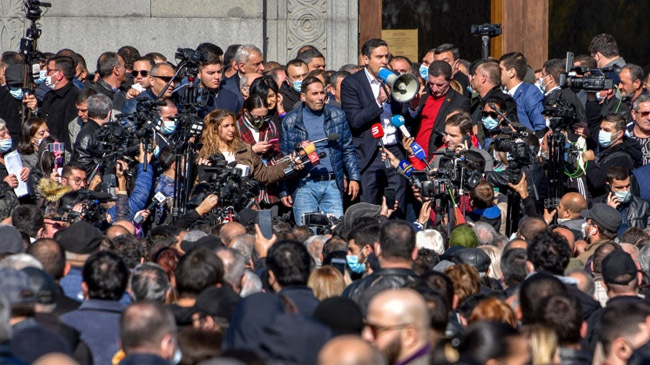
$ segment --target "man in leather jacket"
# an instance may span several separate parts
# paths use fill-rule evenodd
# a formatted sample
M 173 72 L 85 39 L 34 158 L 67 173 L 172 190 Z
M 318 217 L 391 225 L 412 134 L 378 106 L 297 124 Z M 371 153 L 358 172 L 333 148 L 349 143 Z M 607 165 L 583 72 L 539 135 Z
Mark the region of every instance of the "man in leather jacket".
M 609 192 L 605 195 L 594 199 L 594 202 L 600 202 L 605 203 L 619 211 L 622 217 L 622 223 L 618 231 L 619 237 L 628 227 L 636 227 L 645 229 L 650 221 L 650 203 L 638 196 L 633 194 L 630 188 L 631 187 L 630 176 L 628 170 L 621 166 L 613 166 L 607 172 L 607 184 Z
M 418 276 L 412 269 L 413 261 L 417 256 L 418 249 L 415 245 L 415 232 L 409 223 L 399 220 L 392 220 L 382 226 L 379 237 L 379 242 L 374 242 L 374 250 L 379 259 L 381 268 L 370 275 L 353 283 L 346 288 L 343 295 L 355 301 L 361 308 L 365 312 L 372 295 L 382 290 L 403 287 L 407 284 L 416 280 Z
M 101 128 L 103 124 L 108 123 L 110 119 L 113 104 L 109 97 L 103 94 L 99 93 L 88 98 L 88 120 L 81 129 L 74 144 L 74 148 L 72 160 L 84 165 L 87 174 L 90 174 L 95 166 L 102 159 L 101 149 L 96 139 L 96 132 Z

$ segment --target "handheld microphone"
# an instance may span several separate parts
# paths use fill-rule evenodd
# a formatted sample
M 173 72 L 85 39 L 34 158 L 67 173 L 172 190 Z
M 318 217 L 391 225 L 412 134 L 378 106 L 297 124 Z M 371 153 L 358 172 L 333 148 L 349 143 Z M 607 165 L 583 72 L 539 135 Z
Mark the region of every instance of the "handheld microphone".
M 403 116 L 401 115 L 394 115 L 391 119 L 391 124 L 396 127 L 399 128 L 403 135 L 408 138 L 411 138 L 411 136 L 405 125 L 405 120 Z
M 315 166 L 319 164 L 320 159 L 324 158 L 328 155 L 324 152 L 323 152 L 316 154 L 315 152 L 313 153 L 308 155 L 308 160 L 302 162 L 297 165 L 298 166 L 304 166 L 308 163 L 312 163 L 312 166 Z M 296 166 L 290 166 L 286 168 L 285 167 L 284 172 L 285 176 L 288 176 L 292 174 L 296 171 Z
M 428 170 L 432 169 L 428 162 L 426 158 L 427 157 L 425 152 L 421 146 L 416 142 L 412 142 L 410 146 L 410 147 L 413 152 L 413 153 L 417 159 L 423 161 L 426 165 Z
M 321 142 L 326 141 L 334 141 L 338 139 L 340 134 L 336 133 L 331 133 L 326 137 L 314 140 L 315 141 L 309 141 L 309 143 L 314 145 Z M 303 143 L 305 142 L 297 142 L 293 145 L 296 150 L 299 150 L 303 148 Z
M 396 169 L 398 174 L 403 176 L 407 178 L 410 178 L 413 170 L 413 166 L 406 161 L 404 160 L 403 160 L 399 162 L 397 169 Z
M 385 151 L 387 147 L 385 147 L 382 139 L 384 135 L 384 131 L 383 128 L 380 123 L 376 123 L 371 126 L 371 131 L 373 138 L 378 140 L 381 146 Z M 390 168 L 391 167 L 390 162 L 387 158 L 384 162 L 386 168 Z
M 147 206 L 146 210 L 147 210 L 151 211 L 154 207 L 161 203 L 165 201 L 166 197 L 165 196 L 162 192 L 159 192 L 154 195 L 152 202 Z M 134 219 L 133 221 L 138 224 L 141 224 L 144 219 L 145 218 L 141 215 L 137 215 Z

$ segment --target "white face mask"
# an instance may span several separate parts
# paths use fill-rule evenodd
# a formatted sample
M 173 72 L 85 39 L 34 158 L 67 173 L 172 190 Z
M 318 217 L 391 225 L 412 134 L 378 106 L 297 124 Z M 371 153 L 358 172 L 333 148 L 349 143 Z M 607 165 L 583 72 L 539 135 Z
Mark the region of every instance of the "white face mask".
M 56 71 L 54 74 L 45 78 L 45 85 L 51 89 L 54 89 L 57 82 L 52 78 L 60 71 Z

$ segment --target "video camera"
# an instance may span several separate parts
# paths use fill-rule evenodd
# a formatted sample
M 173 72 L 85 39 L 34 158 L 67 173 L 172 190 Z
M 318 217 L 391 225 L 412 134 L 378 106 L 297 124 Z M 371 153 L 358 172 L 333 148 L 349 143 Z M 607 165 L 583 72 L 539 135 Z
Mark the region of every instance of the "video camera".
M 495 37 L 502 34 L 502 29 L 501 24 L 483 24 L 481 25 L 471 25 L 470 34 L 476 36 L 482 36 Z
M 446 152 L 440 162 L 439 167 L 436 172 L 432 174 L 425 171 L 415 171 L 411 173 L 412 183 L 418 188 L 423 197 L 428 198 L 438 197 L 442 198 L 448 196 L 450 190 L 470 190 L 477 186 L 481 179 L 484 168 L 484 163 L 478 162 L 484 158 L 474 151 L 461 151 L 460 153 Z
M 559 86 L 562 88 L 570 88 L 573 90 L 584 90 L 590 92 L 612 89 L 615 87 L 613 80 L 607 77 L 606 72 L 614 72 L 614 68 L 602 68 L 604 69 L 594 68 L 572 67 L 569 72 L 560 74 Z
M 535 156 L 531 152 L 529 142 L 528 144 L 529 133 L 522 131 L 515 132 L 506 128 L 502 132 L 498 139 L 494 139 L 494 149 L 497 151 L 506 152 L 506 154 L 509 165 L 508 169 L 503 172 L 507 174 L 507 178 L 510 183 L 516 184 L 522 179 L 522 167 L 529 166 L 534 163 Z
M 101 222 L 102 218 L 102 211 L 101 204 L 116 200 L 109 194 L 100 192 L 96 192 L 86 189 L 75 192 L 76 197 L 76 201 L 70 201 L 63 204 L 59 209 L 59 217 L 51 218 L 52 219 L 65 222 L 72 224 L 84 220 L 84 219 L 89 222 Z M 82 210 L 73 210 L 77 204 L 81 204 Z
M 559 94 L 554 104 L 545 104 L 542 113 L 550 118 L 549 128 L 552 130 L 567 129 L 577 120 L 577 114 L 574 105 L 564 98 L 564 94 Z

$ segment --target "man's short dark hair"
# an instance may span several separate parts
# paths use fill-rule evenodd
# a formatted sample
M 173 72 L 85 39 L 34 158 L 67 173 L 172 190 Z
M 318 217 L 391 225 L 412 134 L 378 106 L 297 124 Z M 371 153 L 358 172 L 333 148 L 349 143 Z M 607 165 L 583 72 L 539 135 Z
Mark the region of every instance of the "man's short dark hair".
M 411 255 L 415 246 L 415 231 L 409 223 L 399 220 L 392 220 L 394 221 L 389 221 L 382 226 L 379 235 L 379 244 L 381 248 L 381 256 L 388 259 L 396 258 L 397 259 L 411 260 Z
M 523 283 L 527 275 L 526 265 L 527 257 L 526 249 L 520 248 L 505 250 L 502 254 L 500 262 L 500 266 L 504 279 L 504 283 L 507 288 L 515 287 Z
M 306 93 L 310 85 L 317 83 L 318 83 L 324 86 L 322 81 L 316 77 L 310 76 L 305 78 L 302 82 L 301 89 L 301 93 Z
M 84 88 L 80 90 L 75 98 L 75 104 L 80 104 L 87 101 L 90 96 L 94 95 L 98 92 L 97 91 L 89 87 L 84 87 Z
M 629 172 L 625 167 L 618 165 L 617 166 L 613 166 L 608 169 L 607 170 L 607 177 L 606 181 L 611 184 L 612 184 L 614 180 L 625 180 L 629 178 L 630 176 Z
M 305 51 L 299 54 L 298 54 L 296 58 L 301 60 L 307 64 L 311 62 L 313 58 L 325 58 L 323 54 L 321 52 L 314 48 Z
M 568 264 L 571 257 L 571 252 L 567 240 L 560 234 L 553 232 L 544 231 L 536 236 L 530 243 L 527 248 L 527 252 L 528 260 L 532 262 L 536 271 L 544 271 L 556 275 L 563 275 L 565 269 Z
M 130 286 L 135 302 L 144 301 L 152 301 L 162 303 L 165 301 L 167 291 L 171 288 L 169 280 L 163 268 L 155 263 L 147 262 L 136 266 L 132 273 L 130 281 Z
M 644 239 L 648 239 L 649 238 L 645 231 L 639 227 L 628 227 L 623 233 L 619 241 L 621 243 L 629 243 L 634 245 L 638 242 Z
M 337 85 L 339 79 L 343 79 L 348 76 L 350 75 L 350 73 L 346 71 L 338 71 L 334 73 L 333 73 L 330 78 L 330 83 L 332 86 L 336 86 L 336 83 Z
M 363 56 L 370 57 L 372 53 L 373 50 L 379 47 L 388 47 L 388 45 L 384 40 L 375 38 L 371 38 L 363 44 L 361 49 L 361 53 Z
M 459 50 L 455 45 L 446 43 L 447 44 L 442 44 L 435 48 L 433 50 L 434 55 L 439 55 L 445 52 L 451 51 L 454 61 L 460 59 L 460 55 Z
M 131 70 L 135 61 L 140 58 L 140 53 L 135 47 L 126 45 L 128 46 L 123 46 L 118 49 L 117 53 L 121 56 L 125 64 L 125 68 Z
M 135 268 L 145 257 L 145 251 L 142 244 L 138 238 L 129 234 L 116 236 L 112 240 L 114 249 L 122 258 L 129 269 Z
M 443 61 L 438 60 L 433 62 L 429 65 L 428 72 L 429 76 L 437 77 L 443 75 L 447 81 L 451 80 L 452 74 L 452 70 L 451 66 L 447 63 Z M 424 80 L 427 81 L 429 80 Z
M 519 301 L 522 312 L 522 323 L 525 325 L 539 322 L 537 315 L 542 303 L 542 299 L 555 294 L 566 294 L 567 290 L 563 283 L 556 277 L 545 273 L 536 273 L 527 279 L 521 284 L 519 292 Z
M 24 59 L 20 53 L 12 51 L 6 51 L 2 53 L 1 63 L 6 66 L 15 65 L 19 65 L 24 64 Z
M 643 301 L 633 301 L 629 300 L 625 301 L 613 301 L 607 305 L 601 315 L 599 324 L 596 327 L 596 333 L 599 340 L 602 344 L 605 355 L 609 355 L 611 345 L 617 337 L 633 337 L 643 330 L 639 326 L 645 324 L 647 316 L 650 316 L 650 305 Z
M 210 65 L 216 65 L 221 64 L 222 60 L 221 61 L 221 57 L 214 53 L 210 52 L 203 52 L 205 53 L 201 53 L 199 60 L 199 68 L 203 68 Z
M 42 211 L 37 206 L 30 204 L 26 204 L 17 206 L 12 213 L 11 217 L 12 219 L 12 225 L 22 232 L 26 233 L 29 237 L 36 238 L 39 230 L 44 227 L 44 217 Z
M 63 248 L 55 239 L 44 238 L 36 241 L 30 245 L 26 252 L 36 258 L 43 266 L 43 270 L 51 276 L 57 281 L 63 277 L 66 261 L 65 252 Z
M 593 37 L 589 44 L 588 49 L 591 55 L 595 55 L 598 51 L 604 56 L 608 58 L 615 57 L 619 55 L 619 50 L 615 38 L 609 34 L 603 33 Z
M 221 57 L 224 53 L 222 49 L 218 46 L 215 44 L 208 42 L 203 42 L 197 46 L 196 51 L 200 53 L 212 53 L 216 55 L 217 57 L 221 58 Z
M 133 304 L 125 309 L 121 315 L 120 320 L 120 342 L 122 347 L 128 355 L 132 349 L 157 349 L 165 336 L 170 334 L 175 337 L 176 331 L 176 324 L 172 315 L 162 304 L 153 302 L 141 302 Z
M 599 245 L 594 252 L 592 256 L 593 273 L 600 274 L 602 273 L 602 264 L 604 260 L 611 252 L 616 251 L 623 250 L 619 245 L 612 241 L 606 241 Z
M 178 263 L 175 273 L 177 290 L 181 296 L 190 297 L 196 297 L 205 289 L 211 286 L 223 283 L 224 269 L 223 264 L 216 254 L 206 247 L 200 247 L 192 250 L 182 257 Z
M 237 50 L 241 45 L 242 44 L 231 44 L 233 45 L 229 45 L 225 52 L 223 56 L 224 70 L 224 72 L 232 68 L 232 62 L 235 58 L 235 54 Z
M 500 62 L 502 62 L 506 70 L 514 69 L 518 80 L 523 80 L 526 75 L 528 69 L 527 60 L 524 55 L 520 52 L 512 52 L 505 54 L 500 58 Z
M 90 256 L 84 265 L 82 271 L 83 282 L 87 284 L 89 299 L 97 299 L 117 301 L 122 297 L 127 286 L 129 272 L 126 265 L 119 255 L 110 251 L 100 251 Z
M 448 308 L 452 308 L 453 302 L 454 291 L 453 282 L 448 276 L 441 272 L 436 271 L 432 271 L 421 276 L 421 280 L 429 287 L 435 291 L 441 294 L 444 299 L 446 303 Z
M 71 57 L 65 56 L 55 56 L 49 60 L 55 62 L 55 68 L 61 72 L 67 80 L 71 80 L 75 77 L 76 73 L 75 62 Z
M 297 67 L 304 67 L 302 66 L 308 67 L 308 65 L 303 61 L 299 59 L 293 59 L 289 61 L 288 61 L 286 65 L 287 71 L 290 66 Z
M 408 57 L 401 55 L 395 55 L 397 56 L 392 56 L 389 61 L 389 63 L 393 62 L 394 61 L 404 61 L 410 66 L 408 67 L 412 66 L 412 62 Z
M 292 240 L 284 240 L 274 244 L 269 250 L 267 255 L 266 262 L 269 271 L 273 272 L 279 285 L 283 287 L 293 285 L 306 285 L 310 272 L 311 258 L 308 251 L 302 243 Z
M 643 83 L 644 77 L 644 72 L 641 66 L 634 64 L 628 63 L 621 69 L 627 69 L 629 72 L 631 77 L 631 81 L 634 82 L 638 80 L 640 80 L 642 84 Z
M 547 223 L 543 219 L 536 217 L 526 217 L 521 220 L 518 230 L 519 235 L 524 237 L 524 239 L 530 241 L 534 239 L 538 234 L 546 230 L 548 227 Z
M 177 242 L 177 237 L 181 232 L 181 230 L 175 226 L 169 225 L 162 225 L 151 228 L 147 234 L 145 241 L 146 242 L 148 258 L 150 259 L 161 249 L 174 246 Z
M 559 83 L 560 79 L 560 74 L 565 71 L 565 62 L 561 59 L 549 59 L 543 64 L 543 68 L 544 68 L 547 75 L 552 75 L 555 83 Z
M 623 116 L 622 116 L 618 114 L 609 114 L 605 116 L 604 116 L 602 120 L 604 122 L 606 122 L 613 123 L 615 128 L 616 132 L 623 131 L 625 131 L 626 127 L 626 121 Z
M 354 239 L 355 243 L 358 247 L 362 248 L 366 245 L 372 246 L 374 242 L 378 242 L 379 238 L 380 226 L 379 224 L 368 224 L 353 230 L 352 230 L 348 236 L 348 241 Z
M 97 63 L 97 71 L 102 79 L 112 74 L 115 67 L 120 67 L 119 55 L 114 52 L 103 52 L 99 57 Z
M 579 343 L 581 339 L 581 328 L 583 321 L 583 315 L 581 305 L 574 297 L 567 294 L 557 294 L 544 298 L 536 315 L 539 322 L 554 330 L 557 336 L 559 346 L 575 345 Z

